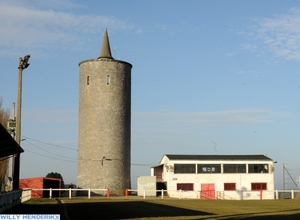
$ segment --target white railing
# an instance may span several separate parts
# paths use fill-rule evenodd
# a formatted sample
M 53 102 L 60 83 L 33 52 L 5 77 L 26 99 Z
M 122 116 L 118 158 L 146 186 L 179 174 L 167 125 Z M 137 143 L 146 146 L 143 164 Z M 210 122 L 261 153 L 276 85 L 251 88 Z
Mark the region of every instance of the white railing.
M 13 207 L 30 199 L 31 197 L 31 190 L 29 189 L 25 189 L 21 190 L 15 190 L 7 192 L 4 192 L 0 193 L 0 213 L 2 213 L 8 209 L 12 208 Z
M 110 198 L 110 189 L 71 189 L 73 188 L 65 189 L 51 189 L 31 189 L 15 190 L 7 192 L 0 193 L 0 213 L 2 213 L 6 210 L 11 208 L 32 198 L 35 191 L 49 191 L 49 198 L 53 198 L 53 192 L 56 191 L 67 192 L 67 197 L 71 198 L 78 196 L 78 192 L 84 192 L 88 199 L 90 199 L 93 193 L 99 192 L 107 197 L 105 198 Z M 300 198 L 300 190 L 275 190 L 273 191 L 216 191 L 215 194 L 216 196 L 210 199 L 234 199 L 238 200 L 247 199 L 283 199 L 287 198 L 292 199 Z M 141 190 L 129 189 L 125 189 L 125 198 L 134 198 L 133 193 L 137 197 L 145 199 L 154 197 L 164 199 L 165 196 L 172 198 L 185 199 L 185 198 L 190 199 L 201 199 L 201 191 L 195 191 L 173 190 L 142 190 L 141 194 Z M 241 196 L 237 197 L 233 195 L 229 194 L 229 192 L 236 193 Z M 257 195 L 253 198 L 252 194 Z M 243 197 L 247 194 L 248 198 Z M 85 196 L 79 195 L 81 197 Z
M 198 198 L 198 196 L 199 192 L 195 191 L 173 190 L 144 190 L 140 190 L 126 189 L 125 193 L 125 197 L 128 198 L 130 192 L 135 192 L 137 196 L 141 197 L 142 195 L 143 199 L 146 199 L 146 197 L 156 197 L 158 196 L 162 198 L 160 199 L 164 199 L 164 196 L 168 195 L 167 196 L 169 197 L 181 199 L 184 198 Z M 188 197 L 187 194 L 192 195 L 191 197 Z
M 200 195 L 204 192 L 198 191 L 172 190 L 142 190 L 126 189 L 125 196 L 128 199 L 130 192 L 135 192 L 137 196 L 141 197 L 144 199 L 154 197 L 154 196 L 164 198 L 166 195 L 171 198 L 186 199 L 184 198 L 193 199 L 211 199 L 234 200 L 251 200 L 272 199 L 283 199 L 287 198 L 292 199 L 300 198 L 300 190 L 278 190 L 270 191 L 266 190 L 258 191 L 239 190 L 235 191 L 215 191 L 215 195 L 209 198 Z
M 284 199 L 288 198 L 291 199 L 300 198 L 300 190 L 275 190 L 275 199 Z
M 110 198 L 110 190 L 108 189 L 81 189 L 77 188 L 61 189 L 56 189 L 50 188 L 46 189 L 35 188 L 31 189 L 34 195 L 36 193 L 40 196 L 38 197 L 43 197 L 43 195 L 41 192 L 45 191 L 49 191 L 49 198 L 53 198 L 53 192 L 55 191 L 64 192 L 68 192 L 68 196 L 71 200 L 71 198 L 77 196 L 77 192 L 86 192 L 80 194 L 86 194 L 89 200 L 91 198 L 91 194 L 94 193 L 98 192 L 105 195 L 108 198 Z M 61 193 L 58 197 L 62 197 Z

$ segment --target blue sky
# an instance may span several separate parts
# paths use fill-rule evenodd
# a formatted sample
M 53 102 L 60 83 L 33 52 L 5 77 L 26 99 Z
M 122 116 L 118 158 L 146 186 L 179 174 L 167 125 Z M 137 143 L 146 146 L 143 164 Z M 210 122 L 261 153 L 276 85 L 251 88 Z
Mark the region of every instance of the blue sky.
M 31 0 L 23 1 L 9 0 L 0 0 L 0 95 L 3 99 L 3 106 L 11 109 L 11 103 L 17 100 L 17 70 L 19 58 L 31 53 L 30 65 L 23 73 L 22 132 L 22 138 L 27 139 L 20 144 L 26 152 L 21 155 L 21 178 L 43 176 L 50 172 L 60 172 L 66 183 L 76 183 L 77 165 L 79 61 L 99 57 L 104 29 L 108 29 L 112 53 L 115 58 L 132 63 L 132 185 L 136 188 L 136 176 L 150 175 L 150 167 L 158 164 L 164 154 L 265 154 L 276 161 L 275 170 L 275 189 L 282 189 L 284 178 L 288 189 L 294 187 L 289 177 L 283 178 L 282 167 L 283 163 L 295 180 L 300 174 L 299 150 L 300 114 L 300 61 L 300 2 L 276 0 L 262 1 L 240 1 L 236 0 L 220 1 L 136 1 L 51 0 L 47 1 Z

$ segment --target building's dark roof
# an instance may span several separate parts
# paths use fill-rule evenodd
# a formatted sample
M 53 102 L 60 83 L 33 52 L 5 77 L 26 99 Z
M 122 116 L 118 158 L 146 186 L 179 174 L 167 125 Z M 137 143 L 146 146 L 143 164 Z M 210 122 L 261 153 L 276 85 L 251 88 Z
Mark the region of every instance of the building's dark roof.
M 180 155 L 166 154 L 165 156 L 169 158 L 171 160 L 265 160 L 269 161 L 270 159 L 271 161 L 273 160 L 264 155 Z
M 3 126 L 0 122 L 0 158 L 6 157 L 15 154 L 24 152 L 24 151 L 19 145 L 8 132 Z

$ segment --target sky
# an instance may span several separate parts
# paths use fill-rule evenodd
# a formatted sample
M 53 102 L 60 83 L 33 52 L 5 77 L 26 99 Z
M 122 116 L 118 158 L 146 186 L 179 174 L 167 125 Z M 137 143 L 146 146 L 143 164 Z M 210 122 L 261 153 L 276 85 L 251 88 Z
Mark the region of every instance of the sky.
M 77 175 L 79 69 L 78 62 L 99 57 L 104 32 L 107 27 L 113 58 L 132 63 L 132 89 L 131 170 L 132 188 L 136 188 L 136 177 L 150 175 L 151 166 L 158 165 L 164 154 L 202 154 L 225 155 L 264 154 L 275 161 L 275 189 L 296 188 L 292 180 L 296 182 L 300 174 L 299 148 L 300 118 L 300 27 L 300 1 L 266 0 L 237 0 L 219 1 L 215 0 L 183 1 L 133 0 L 129 1 L 57 0 L 40 1 L 36 0 L 0 0 L 0 96 L 3 100 L 3 107 L 10 109 L 17 98 L 18 58 L 30 54 L 29 67 L 23 71 L 22 94 L 22 115 L 21 146 L 25 151 L 21 156 L 21 178 L 40 177 L 52 172 L 58 172 L 63 176 L 65 183 L 76 183 Z

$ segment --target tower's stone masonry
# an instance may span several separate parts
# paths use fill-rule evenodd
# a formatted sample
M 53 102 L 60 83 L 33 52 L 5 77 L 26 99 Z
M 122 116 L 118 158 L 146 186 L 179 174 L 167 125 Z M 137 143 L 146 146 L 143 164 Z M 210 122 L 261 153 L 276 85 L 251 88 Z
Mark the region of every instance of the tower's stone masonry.
M 115 60 L 111 57 L 110 52 L 109 44 L 104 41 L 100 57 L 97 59 L 86 60 L 79 63 L 80 71 L 79 110 L 79 137 L 78 160 L 78 171 L 77 184 L 80 188 L 103 189 L 109 188 L 112 194 L 123 194 L 125 189 L 131 187 L 130 180 L 130 173 L 131 151 L 130 147 L 131 129 L 131 64 L 123 61 Z M 103 47 L 109 47 L 104 49 L 109 50 L 108 55 L 102 55 Z

